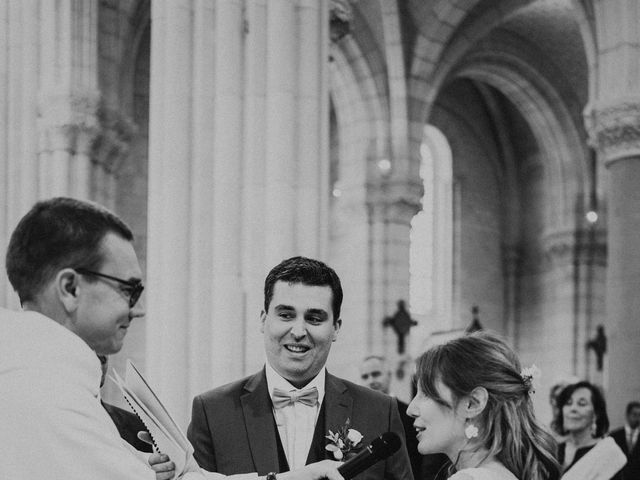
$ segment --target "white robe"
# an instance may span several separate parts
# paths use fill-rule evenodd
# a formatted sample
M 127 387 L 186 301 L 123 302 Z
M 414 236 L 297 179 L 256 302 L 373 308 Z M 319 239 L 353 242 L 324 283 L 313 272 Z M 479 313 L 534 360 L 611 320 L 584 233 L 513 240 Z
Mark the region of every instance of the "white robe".
M 0 452 L 1 458 L 0 477 L 9 480 L 47 479 L 52 480 L 155 480 L 155 474 L 147 464 L 148 454 L 138 452 L 121 439 L 116 428 L 99 401 L 100 363 L 96 355 L 81 338 L 47 317 L 35 312 L 15 312 L 0 308 Z M 203 478 L 203 474 L 187 474 L 183 478 Z M 206 478 L 224 478 L 223 475 L 207 473 Z M 244 478 L 257 478 L 253 475 L 238 476 Z

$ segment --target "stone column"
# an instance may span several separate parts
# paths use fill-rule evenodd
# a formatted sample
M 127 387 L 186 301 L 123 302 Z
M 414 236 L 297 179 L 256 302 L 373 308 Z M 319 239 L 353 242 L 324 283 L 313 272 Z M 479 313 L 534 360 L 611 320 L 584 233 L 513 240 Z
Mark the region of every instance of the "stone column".
M 97 23 L 98 1 L 91 0 L 86 2 L 40 2 L 40 18 L 42 23 L 40 31 L 41 59 L 39 106 L 40 143 L 39 148 L 39 176 L 47 181 L 40 183 L 39 196 L 46 197 L 65 195 L 88 199 L 90 195 L 90 146 L 98 130 L 97 111 L 99 100 L 99 93 L 97 85 Z
M 0 110 L 5 113 L 0 118 L 0 202 L 7 207 L 0 214 L 0 247 L 4 252 L 8 238 L 18 219 L 39 199 L 56 195 L 68 195 L 86 199 L 91 197 L 90 182 L 91 161 L 90 146 L 97 132 L 96 111 L 99 99 L 97 84 L 97 0 L 52 2 L 45 0 L 26 2 L 1 2 L 0 7 L 0 23 L 3 27 L 0 36 Z M 16 307 L 15 297 L 4 277 L 0 282 L 0 304 Z
M 607 368 L 608 374 L 605 385 L 609 394 L 608 401 L 613 419 L 622 419 L 622 413 L 627 402 L 640 396 L 640 374 L 635 361 L 640 353 L 640 332 L 638 318 L 640 311 L 640 203 L 640 107 L 640 96 L 620 101 L 607 107 L 603 106 L 596 109 L 593 130 L 601 155 L 609 172 L 608 221 L 608 260 L 606 300 L 607 316 L 606 332 L 608 337 Z
M 317 258 L 326 256 L 328 203 L 329 191 L 328 131 L 329 117 L 328 77 L 329 17 L 328 2 L 319 2 L 315 0 L 301 0 L 298 9 L 298 27 L 301 32 L 314 32 L 309 34 L 300 35 L 297 56 L 298 71 L 297 112 L 296 121 L 300 126 L 296 155 L 299 166 L 297 197 L 296 231 L 298 252 L 303 255 Z
M 149 179 L 147 361 L 150 374 L 181 421 L 186 424 L 190 409 L 189 401 L 196 393 L 239 377 L 244 371 L 244 328 L 240 268 L 242 205 L 241 171 L 243 142 L 242 9 L 240 0 L 223 0 L 215 3 L 193 0 L 152 2 L 152 35 Z
M 266 40 L 268 47 L 266 62 L 266 80 L 267 84 L 265 122 L 266 127 L 265 170 L 265 260 L 267 264 L 274 265 L 281 260 L 296 253 L 296 231 L 295 227 L 297 194 L 296 181 L 298 166 L 297 151 L 295 140 L 298 135 L 296 92 L 299 87 L 297 64 L 296 15 L 295 3 L 289 0 L 273 0 L 268 2 Z
M 371 311 L 368 329 L 370 336 L 367 340 L 370 351 L 387 353 L 390 359 L 397 355 L 395 335 L 387 329 L 383 329 L 382 320 L 396 312 L 398 300 L 409 301 L 409 258 L 411 221 L 414 215 L 420 211 L 420 200 L 423 186 L 409 182 L 402 182 L 384 180 L 380 185 L 370 191 L 368 201 L 370 232 L 370 299 Z M 407 338 L 407 352 L 410 350 Z
M 243 131 L 243 97 L 244 93 L 243 72 L 243 23 L 242 0 L 217 0 L 213 38 L 216 53 L 213 64 L 213 111 L 208 111 L 213 120 L 213 140 L 212 159 L 204 151 L 201 160 L 213 160 L 213 199 L 214 211 L 212 226 L 212 264 L 207 275 L 211 277 L 211 298 L 213 309 L 210 337 L 212 374 L 218 384 L 241 377 L 245 370 L 245 326 L 241 319 L 244 314 L 241 275 L 241 235 L 243 208 L 242 203 L 242 178 L 243 144 L 247 139 Z M 202 52 L 194 59 L 196 63 L 210 55 L 203 44 Z M 211 78 L 204 71 L 202 78 L 198 79 L 204 89 Z M 206 138 L 206 119 L 202 116 L 202 138 Z M 199 298 L 193 297 L 193 303 L 197 302 Z M 203 5 L 209 2 L 198 2 Z
M 191 343 L 195 339 L 206 345 L 210 329 L 197 322 L 210 322 L 210 316 L 196 317 L 202 307 L 210 312 L 210 282 L 205 276 L 211 264 L 210 233 L 210 215 L 193 216 L 200 211 L 192 207 L 192 195 L 198 195 L 197 202 L 212 204 L 208 191 L 201 193 L 199 184 L 192 185 L 191 173 L 199 164 L 193 165 L 194 149 L 191 136 L 198 125 L 192 130 L 193 104 L 204 99 L 195 97 L 191 58 L 194 49 L 193 38 L 194 29 L 191 0 L 173 1 L 152 1 L 152 11 L 149 145 L 147 285 L 147 337 L 146 372 L 169 408 L 185 426 L 188 416 L 188 408 L 184 398 L 192 395 L 187 376 Z M 192 369 L 210 373 L 209 357 L 205 352 L 199 362 L 191 365 Z M 198 171 L 202 182 L 211 180 L 211 173 Z M 194 269 L 193 256 L 198 259 Z M 196 241 L 202 238 L 201 246 Z M 203 226 L 207 230 L 201 234 Z
M 622 424 L 626 402 L 640 397 L 640 371 L 636 366 L 640 350 L 640 330 L 637 325 L 640 311 L 640 213 L 640 92 L 640 30 L 635 26 L 640 22 L 637 0 L 620 0 L 613 9 L 607 2 L 593 2 L 594 34 L 597 44 L 591 102 L 586 111 L 587 129 L 598 151 L 598 157 L 605 165 L 609 172 L 607 216 L 608 249 L 607 291 L 606 295 L 608 350 L 605 360 L 605 386 L 607 390 L 608 409 L 612 425 Z
M 249 371 L 257 369 L 264 361 L 262 336 L 259 330 L 259 315 L 263 307 L 263 283 L 267 267 L 264 249 L 256 247 L 256 241 L 262 238 L 266 228 L 266 220 L 264 214 L 264 204 L 266 185 L 264 154 L 266 144 L 265 119 L 267 94 L 265 80 L 267 49 L 266 35 L 267 25 L 266 18 L 267 0 L 258 0 L 246 3 L 245 20 L 245 52 L 244 63 L 245 101 L 243 107 L 243 121 L 245 128 L 245 138 L 249 139 L 244 144 L 242 171 L 242 202 L 243 206 L 242 221 L 242 288 L 244 295 L 243 304 L 245 340 L 245 363 Z
M 326 2 L 220 0 L 214 3 L 200 0 L 160 0 L 152 2 L 152 37 L 150 131 L 147 355 L 149 370 L 167 401 L 185 421 L 190 407 L 188 400 L 196 393 L 235 379 L 263 364 L 258 318 L 262 304 L 262 284 L 267 269 L 286 256 L 302 253 L 317 256 L 321 247 L 323 197 L 322 169 L 326 169 L 326 128 L 322 125 L 327 106 L 323 41 L 327 38 Z M 312 168 L 308 178 L 301 174 Z
M 31 2 L 1 2 L 0 7 L 0 97 L 0 178 L 0 203 L 3 207 L 0 211 L 0 251 L 6 252 L 10 235 L 19 219 L 30 207 L 38 197 L 37 152 L 38 147 L 37 104 L 34 93 L 38 91 L 39 85 L 38 52 L 38 38 L 40 27 L 38 16 L 38 4 Z M 0 306 L 18 308 L 18 299 L 3 272 L 0 276 Z
M 504 245 L 502 253 L 503 260 L 504 282 L 504 326 L 503 330 L 504 334 L 514 346 L 518 336 L 518 307 L 519 281 L 521 258 L 520 249 L 515 245 Z

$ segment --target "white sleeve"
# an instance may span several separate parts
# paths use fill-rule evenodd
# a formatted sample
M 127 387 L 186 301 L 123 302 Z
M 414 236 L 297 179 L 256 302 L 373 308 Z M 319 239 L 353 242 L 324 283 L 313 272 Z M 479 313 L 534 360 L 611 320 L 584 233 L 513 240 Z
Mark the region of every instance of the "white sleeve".
M 155 480 L 155 474 L 142 457 L 136 456 L 126 448 L 113 423 L 97 399 L 79 386 L 53 378 L 49 379 L 39 376 L 27 378 L 16 376 L 7 381 L 12 385 L 3 385 L 0 418 L 0 448 L 3 453 L 3 477 L 12 480 L 45 478 L 59 480 Z
M 601 440 L 572 466 L 561 478 L 563 480 L 608 480 L 620 470 L 627 462 L 627 457 L 611 436 Z

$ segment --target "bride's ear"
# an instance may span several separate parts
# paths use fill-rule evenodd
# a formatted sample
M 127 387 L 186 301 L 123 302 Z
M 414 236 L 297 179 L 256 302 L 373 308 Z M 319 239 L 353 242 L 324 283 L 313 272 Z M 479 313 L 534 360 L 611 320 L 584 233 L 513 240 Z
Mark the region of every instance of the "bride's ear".
M 472 392 L 464 398 L 462 404 L 463 416 L 466 418 L 473 418 L 479 415 L 483 411 L 487 404 L 488 400 L 488 391 L 483 387 L 477 387 L 472 390 Z

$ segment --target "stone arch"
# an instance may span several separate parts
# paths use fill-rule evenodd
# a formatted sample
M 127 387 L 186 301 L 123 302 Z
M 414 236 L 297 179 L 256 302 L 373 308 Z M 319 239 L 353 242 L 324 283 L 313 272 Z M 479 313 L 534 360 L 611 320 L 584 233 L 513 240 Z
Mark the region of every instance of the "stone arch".
M 498 28 L 517 16 L 527 16 L 537 4 L 528 0 L 522 0 L 514 2 L 449 2 L 441 0 L 432 5 L 418 0 L 412 0 L 409 7 L 415 18 L 422 19 L 418 24 L 419 31 L 410 53 L 408 89 L 410 101 L 409 117 L 415 126 L 411 129 L 410 142 L 411 159 L 419 158 L 419 151 L 422 133 L 420 127 L 428 116 L 433 103 L 445 84 L 449 81 L 453 71 L 465 62 L 465 57 Z M 593 38 L 589 39 L 589 15 L 582 9 L 575 10 L 575 2 L 565 2 L 565 14 L 569 4 L 574 8 L 569 14 L 580 28 L 590 67 L 593 60 Z
M 413 345 L 422 348 L 428 335 L 437 330 L 448 330 L 454 328 L 453 317 L 453 161 L 451 148 L 447 139 L 441 130 L 428 123 L 423 130 L 424 134 L 421 152 L 421 170 L 424 186 L 423 209 L 412 219 L 411 260 L 411 272 L 412 276 L 416 273 L 414 269 L 415 263 L 425 263 L 424 267 L 431 270 L 423 273 L 430 277 L 426 286 L 428 290 L 424 293 L 428 299 L 428 311 L 421 312 L 425 317 L 418 321 L 419 328 L 415 332 L 417 340 Z M 425 245 L 414 245 L 421 239 L 413 238 L 415 228 L 418 235 L 422 234 Z M 415 286 L 411 284 L 412 294 L 422 295 L 415 290 Z M 411 302 L 411 310 L 415 316 L 417 311 Z
M 358 174 L 358 180 L 363 185 L 377 175 L 377 159 L 389 157 L 389 134 L 385 126 L 388 115 L 385 97 L 376 83 L 374 73 L 357 43 L 347 36 L 340 44 L 339 48 L 334 46 L 331 51 L 332 60 L 330 69 L 331 81 L 330 93 L 340 128 L 341 135 L 346 141 L 340 141 L 340 149 L 355 147 L 353 142 L 366 140 L 366 145 L 360 145 L 361 149 L 366 147 L 365 154 L 367 170 Z M 341 163 L 348 163 L 350 155 L 341 156 Z M 356 161 L 363 152 L 353 151 L 353 157 Z
M 585 205 L 575 205 L 576 199 L 584 196 L 588 179 L 587 165 L 586 161 L 587 153 L 584 149 L 580 133 L 571 115 L 553 86 L 526 63 L 516 57 L 506 55 L 502 52 L 485 54 L 472 57 L 456 70 L 455 77 L 469 78 L 492 86 L 505 95 L 521 113 L 527 121 L 540 148 L 541 157 L 545 159 L 545 181 L 546 189 L 553 199 L 548 205 L 555 208 L 546 212 L 547 217 L 545 223 L 552 230 L 572 229 L 576 222 L 576 207 L 581 211 Z M 576 158 L 576 152 L 582 152 L 582 158 Z

